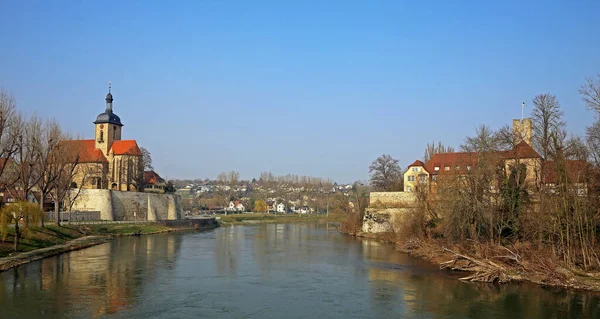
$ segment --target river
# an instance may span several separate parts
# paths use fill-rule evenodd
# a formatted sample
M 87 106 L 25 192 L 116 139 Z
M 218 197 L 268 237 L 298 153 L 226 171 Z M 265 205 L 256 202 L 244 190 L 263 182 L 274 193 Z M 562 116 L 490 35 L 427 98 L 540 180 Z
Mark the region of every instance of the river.
M 501 285 L 463 283 L 457 280 L 455 274 L 439 271 L 436 267 L 416 258 L 395 251 L 393 245 L 365 239 L 358 239 L 341 234 L 324 224 L 265 224 L 225 227 L 203 232 L 185 232 L 146 236 L 117 238 L 108 243 L 34 262 L 0 273 L 0 318 L 302 318 L 600 318 L 600 298 L 598 294 L 544 288 L 528 283 Z

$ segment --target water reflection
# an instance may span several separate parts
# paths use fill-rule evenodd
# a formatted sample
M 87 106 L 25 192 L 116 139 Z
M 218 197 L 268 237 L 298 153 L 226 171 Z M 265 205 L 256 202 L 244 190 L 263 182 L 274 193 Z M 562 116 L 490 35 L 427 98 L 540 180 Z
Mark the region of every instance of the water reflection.
M 463 283 L 423 261 L 395 251 L 392 245 L 370 240 L 361 240 L 346 236 L 319 224 L 269 224 L 221 228 L 214 231 L 171 234 L 117 239 L 110 243 L 32 263 L 0 274 L 0 318 L 78 318 L 101 317 L 136 318 L 241 318 L 310 318 L 317 317 L 340 318 L 600 318 L 600 302 L 597 294 L 544 289 L 531 284 L 517 284 L 498 286 Z
M 432 265 L 404 254 L 395 253 L 393 246 L 370 240 L 362 240 L 363 256 L 370 262 L 369 277 L 372 294 L 372 305 L 378 308 L 387 308 L 388 314 L 403 307 L 403 313 L 416 314 L 430 313 L 433 318 L 450 316 L 460 318 L 482 318 L 486 317 L 501 318 L 600 318 L 600 295 L 592 293 L 580 293 L 559 289 L 545 289 L 529 283 L 516 283 L 508 285 L 498 285 L 465 283 L 457 280 L 457 274 L 440 273 Z
M 41 315 L 62 316 L 100 317 L 104 315 L 118 312 L 137 302 L 136 295 L 145 283 L 140 274 L 151 274 L 168 273 L 177 258 L 178 246 L 182 239 L 180 236 L 161 235 L 124 238 L 86 249 L 45 259 L 10 270 L 0 275 L 0 307 L 2 311 L 1 317 L 37 318 Z M 160 255 L 160 259 L 152 258 Z

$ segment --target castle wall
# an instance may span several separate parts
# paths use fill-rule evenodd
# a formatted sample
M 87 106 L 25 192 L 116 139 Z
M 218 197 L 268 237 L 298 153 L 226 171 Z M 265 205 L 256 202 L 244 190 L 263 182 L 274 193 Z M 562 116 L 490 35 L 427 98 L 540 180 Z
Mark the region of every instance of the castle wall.
M 403 206 L 412 207 L 416 199 L 415 193 L 409 192 L 370 192 L 370 200 L 369 207 L 398 207 Z
M 72 210 L 77 211 L 100 211 L 102 220 L 126 221 L 143 220 L 176 220 L 185 219 L 180 196 L 175 194 L 161 194 L 137 192 L 131 192 L 115 191 L 103 189 L 83 189 L 74 204 Z
M 362 231 L 368 233 L 375 233 L 398 232 L 403 220 L 406 216 L 416 205 L 416 197 L 415 193 L 409 192 L 370 192 L 370 203 L 368 208 L 366 209 L 362 227 Z

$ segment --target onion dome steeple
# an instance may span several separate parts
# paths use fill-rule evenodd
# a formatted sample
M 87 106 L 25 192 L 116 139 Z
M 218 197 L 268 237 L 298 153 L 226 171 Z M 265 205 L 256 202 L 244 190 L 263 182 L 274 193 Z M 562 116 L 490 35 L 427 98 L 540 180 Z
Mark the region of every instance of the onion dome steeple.
M 113 97 L 111 91 L 111 82 L 109 82 L 108 93 L 105 99 L 106 103 L 106 107 L 105 112 L 98 115 L 96 120 L 94 124 L 106 123 L 121 126 L 123 126 L 120 119 L 117 115 L 113 113 L 112 105 L 113 101 Z

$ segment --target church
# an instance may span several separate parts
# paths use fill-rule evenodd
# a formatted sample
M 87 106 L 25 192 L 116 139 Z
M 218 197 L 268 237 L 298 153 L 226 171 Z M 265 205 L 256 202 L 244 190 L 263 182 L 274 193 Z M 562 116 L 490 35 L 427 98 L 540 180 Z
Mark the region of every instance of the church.
M 123 125 L 120 118 L 113 111 L 113 96 L 109 84 L 109 91 L 105 98 L 106 104 L 105 111 L 97 116 L 94 122 L 95 128 L 95 138 L 88 140 L 75 140 L 63 141 L 61 145 L 73 158 L 77 164 L 71 184 L 73 188 L 100 189 L 107 189 L 125 191 L 143 191 L 144 167 L 142 153 L 136 140 L 122 140 L 122 131 Z

